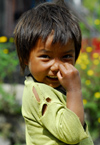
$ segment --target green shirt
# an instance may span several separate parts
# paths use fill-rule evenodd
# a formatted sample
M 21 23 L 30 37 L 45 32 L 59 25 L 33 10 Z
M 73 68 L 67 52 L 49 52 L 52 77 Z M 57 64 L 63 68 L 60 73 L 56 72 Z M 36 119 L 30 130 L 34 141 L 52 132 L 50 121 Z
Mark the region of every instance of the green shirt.
M 77 115 L 66 107 L 66 96 L 64 95 L 60 92 L 51 87 L 41 83 L 34 82 L 32 78 L 31 77 L 27 77 L 25 83 L 24 91 L 23 95 L 22 106 L 22 113 L 25 120 L 26 130 L 26 139 L 27 145 L 72 145 L 70 144 L 77 145 L 93 145 L 93 143 L 90 136 L 88 132 L 88 128 L 86 125 L 86 129 L 84 129 Z M 32 92 L 33 87 L 35 88 L 37 92 L 40 99 L 40 101 L 38 102 L 35 97 L 33 91 Z M 44 114 L 42 115 L 43 108 L 45 105 L 46 103 L 47 107 L 47 108 Z M 48 97 L 51 101 L 49 103 L 47 100 Z

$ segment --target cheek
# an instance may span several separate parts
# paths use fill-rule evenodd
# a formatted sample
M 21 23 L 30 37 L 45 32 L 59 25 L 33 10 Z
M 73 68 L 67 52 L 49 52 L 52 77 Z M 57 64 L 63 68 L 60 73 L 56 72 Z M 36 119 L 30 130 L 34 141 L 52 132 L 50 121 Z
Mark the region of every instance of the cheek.
M 29 61 L 28 66 L 29 70 L 31 70 L 31 63 Z
M 48 63 L 44 63 L 38 62 L 40 63 L 29 63 L 28 67 L 29 67 L 30 72 L 35 75 L 37 75 L 41 73 L 45 73 L 49 70 L 50 66 Z
M 28 66 L 30 73 L 32 73 L 33 75 L 34 68 L 32 64 L 31 63 L 30 61 L 28 65 Z
M 38 61 L 40 62 L 36 64 L 36 68 L 38 65 L 38 68 L 37 68 L 39 72 L 39 70 L 44 71 L 49 70 L 52 65 L 54 62 L 53 60 L 50 60 L 46 62 L 40 61 Z
M 73 65 L 75 65 L 75 57 L 73 60 Z
M 67 61 L 67 64 L 68 63 L 74 66 L 75 64 L 74 58 L 73 60 Z M 66 63 L 66 62 L 65 62 L 65 63 Z
M 75 58 L 74 56 L 70 63 L 71 64 L 74 66 L 75 64 Z
M 75 60 L 72 60 L 71 64 L 74 66 L 75 64 Z

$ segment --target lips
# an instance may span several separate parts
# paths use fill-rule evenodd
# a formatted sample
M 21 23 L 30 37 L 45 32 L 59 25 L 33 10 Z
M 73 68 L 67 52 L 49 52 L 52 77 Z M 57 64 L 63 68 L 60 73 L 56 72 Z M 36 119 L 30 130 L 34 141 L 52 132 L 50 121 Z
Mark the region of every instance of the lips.
M 54 81 L 57 82 L 58 81 L 58 77 L 56 76 L 47 76 L 47 77 L 50 81 Z
M 54 79 L 58 79 L 58 77 L 56 76 L 46 76 L 49 78 Z
M 47 79 L 46 78 L 47 84 L 50 84 L 48 85 L 54 88 L 58 87 L 60 84 L 60 83 L 57 76 L 49 75 L 46 77 Z

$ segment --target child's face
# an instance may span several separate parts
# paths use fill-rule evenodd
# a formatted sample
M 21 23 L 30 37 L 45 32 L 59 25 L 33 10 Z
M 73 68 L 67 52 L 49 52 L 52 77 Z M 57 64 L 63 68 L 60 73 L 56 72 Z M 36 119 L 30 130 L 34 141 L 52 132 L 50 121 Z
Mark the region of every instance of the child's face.
M 34 78 L 39 82 L 46 84 L 54 88 L 55 88 L 61 85 L 57 77 L 57 73 L 59 70 L 59 64 L 65 65 L 63 64 L 68 63 L 69 63 L 73 65 L 75 64 L 75 51 L 74 42 L 71 40 L 68 41 L 66 45 L 61 45 L 60 42 L 53 44 L 52 45 L 53 35 L 51 35 L 47 38 L 46 42 L 42 42 L 42 41 L 40 38 L 37 42 L 35 46 L 31 52 L 30 51 L 29 61 L 28 63 L 29 69 Z

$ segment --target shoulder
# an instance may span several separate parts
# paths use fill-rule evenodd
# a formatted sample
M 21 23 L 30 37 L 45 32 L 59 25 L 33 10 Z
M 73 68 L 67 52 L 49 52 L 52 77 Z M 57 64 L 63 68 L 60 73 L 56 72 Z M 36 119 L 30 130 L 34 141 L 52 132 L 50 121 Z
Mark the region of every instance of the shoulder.
M 33 90 L 33 86 L 36 90 L 39 96 L 44 96 L 52 98 L 57 98 L 61 100 L 61 102 L 64 102 L 65 103 L 66 96 L 62 94 L 62 93 L 55 89 L 45 84 L 37 82 L 35 82 L 31 76 L 28 76 L 27 78 L 26 76 L 25 85 L 24 91 L 26 95 L 26 90 L 28 92 L 32 92 L 33 95 L 32 88 Z
M 28 87 L 32 86 L 38 89 L 41 89 L 43 92 L 44 88 L 46 92 L 49 88 L 49 90 L 53 90 L 53 88 L 47 85 L 42 83 L 36 82 L 34 80 L 31 76 L 26 76 L 26 78 L 25 83 L 24 81 L 25 87 L 29 88 Z
M 31 76 L 27 76 L 25 81 L 24 84 L 25 82 L 25 87 L 30 88 L 30 86 L 35 87 L 37 91 L 38 90 L 40 89 L 42 92 L 47 92 L 51 90 L 52 91 L 57 91 L 55 89 L 43 83 L 35 82 L 33 78 Z

